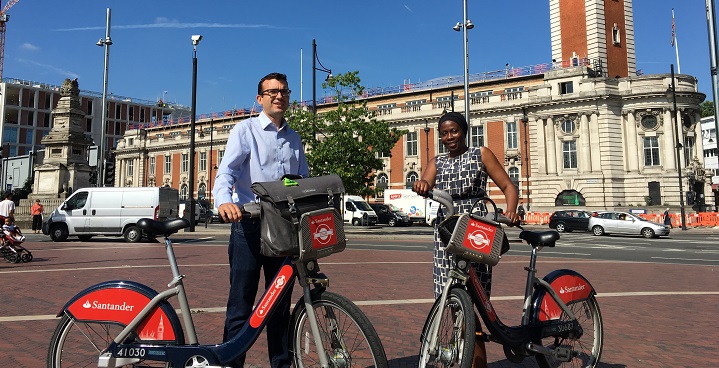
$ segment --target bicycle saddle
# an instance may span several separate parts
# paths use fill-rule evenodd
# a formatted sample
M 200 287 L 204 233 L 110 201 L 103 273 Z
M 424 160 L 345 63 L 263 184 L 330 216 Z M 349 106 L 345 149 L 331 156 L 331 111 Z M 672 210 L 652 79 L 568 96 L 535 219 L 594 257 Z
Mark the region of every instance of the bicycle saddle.
M 541 246 L 554 247 L 556 242 L 560 237 L 559 233 L 553 230 L 545 231 L 537 231 L 537 232 L 525 230 L 519 234 L 519 238 L 525 240 L 531 244 L 535 244 Z
M 159 235 L 161 234 L 167 236 L 176 232 L 182 229 L 191 226 L 188 220 L 184 218 L 179 218 L 166 221 L 159 221 L 147 218 L 143 218 L 137 221 L 137 226 L 152 236 Z

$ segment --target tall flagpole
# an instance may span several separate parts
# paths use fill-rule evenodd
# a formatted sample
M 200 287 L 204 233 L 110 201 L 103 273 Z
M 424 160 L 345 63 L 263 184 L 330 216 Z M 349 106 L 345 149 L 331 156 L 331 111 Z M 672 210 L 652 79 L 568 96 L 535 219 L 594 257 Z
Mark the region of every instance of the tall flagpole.
M 674 14 L 674 8 L 672 8 L 672 44 L 675 48 L 676 57 L 677 61 L 677 73 L 681 75 L 681 71 L 679 59 L 678 43 L 676 35 L 675 19 Z

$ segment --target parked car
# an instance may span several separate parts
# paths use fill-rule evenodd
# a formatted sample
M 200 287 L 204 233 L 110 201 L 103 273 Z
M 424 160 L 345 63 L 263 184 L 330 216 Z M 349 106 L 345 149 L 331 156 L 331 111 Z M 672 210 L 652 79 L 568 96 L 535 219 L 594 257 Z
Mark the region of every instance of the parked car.
M 598 236 L 606 234 L 619 233 L 641 235 L 646 238 L 650 238 L 669 235 L 670 231 L 670 227 L 666 225 L 655 223 L 625 212 L 605 211 L 607 212 L 599 212 L 592 216 L 589 220 L 588 228 L 593 232 L 593 234 Z
M 549 227 L 555 229 L 559 232 L 571 232 L 575 230 L 584 231 L 588 231 L 589 227 L 588 228 L 589 218 L 593 215 L 589 212 L 584 210 L 580 210 L 562 210 L 556 211 L 550 216 Z
M 209 223 L 213 223 L 217 222 L 220 223 L 224 223 L 224 221 L 220 215 L 218 210 L 217 208 L 213 208 L 208 211 L 209 213 Z
M 412 222 L 409 216 L 397 207 L 391 204 L 370 204 L 371 207 L 378 216 L 378 223 L 387 224 L 392 227 L 397 226 L 411 226 Z
M 204 221 L 205 217 L 206 219 L 205 208 L 197 200 L 195 203 L 195 211 L 194 215 L 195 219 L 194 223 L 196 224 Z M 187 206 L 187 202 L 183 200 L 179 203 L 178 211 L 179 217 L 186 218 L 190 217 L 190 210 Z

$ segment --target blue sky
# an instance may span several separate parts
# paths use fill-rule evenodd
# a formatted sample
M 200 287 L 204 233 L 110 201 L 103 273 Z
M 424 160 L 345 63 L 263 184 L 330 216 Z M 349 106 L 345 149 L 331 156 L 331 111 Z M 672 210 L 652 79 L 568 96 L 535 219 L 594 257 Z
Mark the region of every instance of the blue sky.
M 312 99 L 312 39 L 316 38 L 318 56 L 323 65 L 337 74 L 357 70 L 366 87 L 386 87 L 463 74 L 463 54 L 462 33 L 453 31 L 452 26 L 463 18 L 462 0 L 366 1 L 207 1 L 167 0 L 85 1 L 74 0 L 58 1 L 20 0 L 8 13 L 3 76 L 59 85 L 66 78 L 78 78 L 80 89 L 102 92 L 104 52 L 94 43 L 105 36 L 106 7 L 112 8 L 110 60 L 108 93 L 150 100 L 166 97 L 169 101 L 191 106 L 192 34 L 204 35 L 198 49 L 197 114 L 253 106 L 258 79 L 270 72 L 279 71 L 288 74 L 293 100 Z M 467 17 L 476 25 L 469 33 L 469 71 L 473 73 L 503 69 L 506 62 L 516 67 L 551 62 L 548 0 L 519 0 L 485 1 L 469 0 Z M 671 42 L 671 8 L 675 9 L 681 72 L 698 78 L 700 91 L 712 99 L 705 2 L 700 0 L 633 0 L 637 65 L 645 74 L 667 73 L 676 59 Z M 318 98 L 324 95 L 318 81 Z M 318 72 L 319 82 L 325 76 Z

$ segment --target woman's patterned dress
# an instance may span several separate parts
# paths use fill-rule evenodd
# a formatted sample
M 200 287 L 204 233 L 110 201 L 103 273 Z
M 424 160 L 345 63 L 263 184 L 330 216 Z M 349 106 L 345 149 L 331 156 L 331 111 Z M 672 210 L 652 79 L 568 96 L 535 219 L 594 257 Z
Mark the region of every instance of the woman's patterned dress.
M 436 157 L 437 173 L 435 183 L 435 188 L 445 191 L 452 195 L 475 196 L 486 190 L 488 177 L 482 161 L 480 148 L 469 147 L 467 151 L 459 156 L 452 158 L 445 154 Z M 451 266 L 451 255 L 445 251 L 445 245 L 441 242 L 437 230 L 437 226 L 445 217 L 445 210 L 443 206 L 438 212 L 435 224 L 434 246 L 434 290 L 435 298 L 439 298 L 447 279 L 447 274 Z M 473 265 L 488 295 L 490 294 L 491 284 L 491 267 L 483 264 L 475 263 Z M 471 199 L 455 200 L 454 204 L 458 214 L 469 212 L 477 199 Z M 477 212 L 486 213 L 486 209 L 483 204 L 479 204 L 473 211 Z

